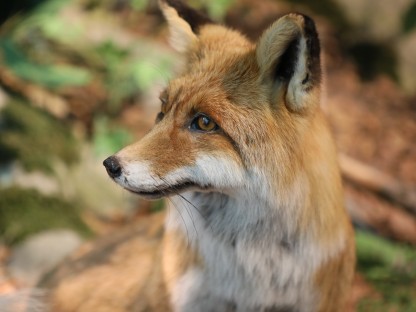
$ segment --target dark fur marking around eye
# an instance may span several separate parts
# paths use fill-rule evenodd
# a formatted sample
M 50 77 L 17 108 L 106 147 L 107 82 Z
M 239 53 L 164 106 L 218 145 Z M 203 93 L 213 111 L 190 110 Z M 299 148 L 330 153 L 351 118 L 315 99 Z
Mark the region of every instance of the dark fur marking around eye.
M 194 33 L 198 34 L 200 27 L 207 24 L 212 24 L 214 23 L 210 18 L 198 11 L 193 9 L 181 1 L 175 0 L 165 0 L 166 3 L 177 11 L 179 16 L 188 22 L 191 28 Z

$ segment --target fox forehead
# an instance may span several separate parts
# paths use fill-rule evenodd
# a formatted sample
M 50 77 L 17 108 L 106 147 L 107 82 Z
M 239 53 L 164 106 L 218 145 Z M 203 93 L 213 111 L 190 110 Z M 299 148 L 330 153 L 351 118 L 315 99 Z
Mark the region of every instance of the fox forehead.
M 220 128 L 223 136 L 227 137 L 241 150 L 246 143 L 255 141 L 254 136 L 263 137 L 268 130 L 267 121 L 273 121 L 272 113 L 268 106 L 266 99 L 261 100 L 262 96 L 258 92 L 258 88 L 251 87 L 250 84 L 256 83 L 241 77 L 241 84 L 236 77 L 230 81 L 212 72 L 210 74 L 198 76 L 193 74 L 184 76 L 171 81 L 166 91 L 165 99 L 162 102 L 162 112 L 166 117 L 166 123 L 176 128 L 185 128 L 190 125 L 192 120 L 199 112 L 208 115 Z M 229 76 L 238 75 L 239 73 L 234 72 Z M 214 136 L 207 134 L 211 140 Z M 258 106 L 262 106 L 261 110 Z
M 190 62 L 189 69 L 182 74 L 170 81 L 167 87 L 162 93 L 161 97 L 162 101 L 162 106 L 161 110 L 165 115 L 171 111 L 178 113 L 179 111 L 191 113 L 204 112 L 214 118 L 222 119 L 234 111 L 234 115 L 238 115 L 239 110 L 246 112 L 252 108 L 257 109 L 266 107 L 268 102 L 267 94 L 263 89 L 259 81 L 259 71 L 258 66 L 255 60 L 255 54 L 253 49 L 237 53 L 231 49 L 228 53 L 216 53 L 219 51 L 214 51 L 202 59 Z

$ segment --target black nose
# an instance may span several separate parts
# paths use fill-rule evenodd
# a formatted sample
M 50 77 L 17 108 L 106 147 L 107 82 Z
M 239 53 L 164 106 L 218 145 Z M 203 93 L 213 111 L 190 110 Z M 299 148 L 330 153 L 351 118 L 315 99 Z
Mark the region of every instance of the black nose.
M 115 156 L 111 156 L 104 160 L 103 164 L 105 167 L 110 177 L 115 178 L 119 177 L 120 176 L 122 172 L 120 164 L 118 160 Z

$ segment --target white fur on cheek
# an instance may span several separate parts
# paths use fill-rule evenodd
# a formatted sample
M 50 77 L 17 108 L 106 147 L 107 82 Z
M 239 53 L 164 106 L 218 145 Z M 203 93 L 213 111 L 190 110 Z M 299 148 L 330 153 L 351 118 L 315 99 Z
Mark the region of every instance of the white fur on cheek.
M 145 162 L 134 162 L 132 163 L 122 163 L 122 173 L 120 177 L 115 178 L 115 182 L 124 187 L 128 189 L 142 189 L 152 187 L 154 186 L 155 182 L 152 177 L 152 174 L 150 170 L 150 166 Z
M 224 155 L 218 156 L 214 156 L 203 154 L 197 157 L 195 166 L 191 168 L 191 174 L 193 181 L 194 181 L 203 186 L 208 185 L 217 188 L 233 188 L 243 186 L 245 174 L 241 165 L 229 157 Z

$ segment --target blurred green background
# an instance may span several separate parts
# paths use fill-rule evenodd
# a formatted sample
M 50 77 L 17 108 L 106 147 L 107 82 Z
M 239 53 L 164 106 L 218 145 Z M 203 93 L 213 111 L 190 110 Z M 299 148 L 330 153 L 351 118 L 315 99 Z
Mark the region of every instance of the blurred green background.
M 16 247 L 35 234 L 54 229 L 70 229 L 84 240 L 94 238 L 132 222 L 143 215 L 162 208 L 163 202 L 150 203 L 143 202 L 122 190 L 109 180 L 101 163 L 104 158 L 144 135 L 151 126 L 158 110 L 158 93 L 180 64 L 180 57 L 167 45 L 167 30 L 155 0 L 21 0 L 0 2 L 0 246 L 5 256 L 0 256 L 1 274 L 9 275 L 6 264 Z M 305 12 L 317 20 L 325 50 L 325 60 L 330 80 L 337 67 L 348 68 L 338 86 L 352 84 L 372 86 L 373 98 L 361 104 L 371 106 L 385 80 L 403 104 L 404 115 L 411 116 L 409 130 L 414 131 L 416 87 L 416 1 L 331 0 L 313 1 L 299 0 L 275 1 L 233 0 L 203 1 L 187 1 L 195 7 L 203 10 L 217 21 L 240 29 L 251 38 L 256 38 L 267 25 L 286 12 L 295 11 Z M 359 311 L 416 311 L 416 253 L 412 240 L 385 235 L 370 225 L 357 222 L 358 269 L 369 291 L 360 297 Z M 388 173 L 407 183 L 416 183 L 416 172 L 406 170 L 402 177 L 399 171 L 391 169 Z M 340 139 L 340 150 L 350 152 L 337 127 L 333 126 Z M 408 153 L 412 170 L 415 160 L 414 148 Z M 376 158 L 376 154 L 361 157 L 367 163 Z M 387 102 L 382 109 L 391 109 L 396 104 Z M 400 122 L 400 115 L 388 114 Z M 349 106 L 340 106 L 345 115 Z M 355 156 L 360 157 L 360 151 L 350 151 Z M 377 165 L 384 170 L 382 158 Z M 364 115 L 357 123 L 365 121 L 368 116 Z M 362 136 L 374 134 L 363 131 Z M 414 139 L 415 132 L 408 135 Z

